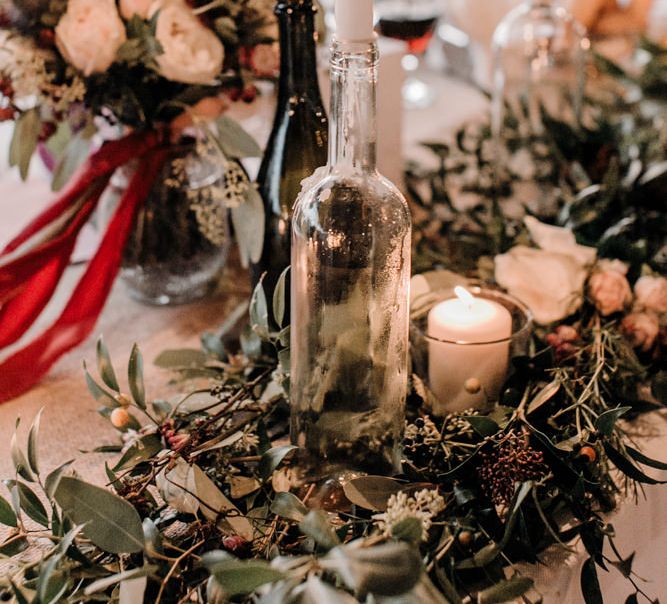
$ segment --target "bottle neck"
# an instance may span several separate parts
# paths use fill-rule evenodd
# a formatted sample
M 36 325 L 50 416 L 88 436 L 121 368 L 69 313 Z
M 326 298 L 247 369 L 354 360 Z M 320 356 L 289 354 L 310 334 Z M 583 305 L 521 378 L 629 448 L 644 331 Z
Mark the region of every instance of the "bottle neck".
M 310 0 L 294 0 L 287 2 L 279 2 L 275 10 L 278 17 L 280 34 L 280 64 L 279 103 L 288 103 L 292 97 L 310 96 L 315 99 L 319 99 L 320 95 L 318 83 L 314 17 L 317 9 Z
M 377 138 L 376 115 L 376 92 L 378 57 L 376 42 L 362 43 L 342 43 L 334 40 L 331 57 L 331 100 L 329 142 L 329 164 L 331 168 L 356 171 L 371 172 L 376 171 L 376 142 Z

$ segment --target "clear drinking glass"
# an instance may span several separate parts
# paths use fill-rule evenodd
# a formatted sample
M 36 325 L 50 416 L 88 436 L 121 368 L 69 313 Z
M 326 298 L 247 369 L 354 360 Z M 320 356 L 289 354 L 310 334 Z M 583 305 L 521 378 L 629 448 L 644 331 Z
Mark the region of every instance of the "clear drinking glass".
M 403 98 L 405 107 L 409 109 L 429 107 L 435 99 L 434 91 L 420 76 L 420 72 L 425 71 L 424 56 L 432 38 L 437 21 L 442 12 L 442 2 L 438 0 L 382 0 L 376 4 L 376 19 L 378 32 L 383 36 L 401 40 L 407 42 L 408 52 L 403 59 L 402 64 L 407 73 L 403 89 Z

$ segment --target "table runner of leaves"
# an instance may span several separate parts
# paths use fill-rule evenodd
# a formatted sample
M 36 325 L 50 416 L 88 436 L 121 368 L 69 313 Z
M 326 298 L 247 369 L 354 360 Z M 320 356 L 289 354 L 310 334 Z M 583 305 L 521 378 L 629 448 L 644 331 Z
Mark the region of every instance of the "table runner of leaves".
M 664 335 L 639 345 L 623 328 L 624 312 L 604 313 L 590 295 L 575 314 L 536 331 L 530 355 L 515 359 L 512 373 L 492 411 L 433 417 L 428 388 L 415 375 L 408 394 L 403 471 L 398 477 L 354 476 L 343 483 L 302 484 L 296 478 L 296 450 L 288 436 L 289 326 L 272 332 L 267 319 L 269 302 L 276 318 L 284 316 L 284 287 L 269 301 L 260 286 L 250 301 L 232 312 L 218 332 L 202 335 L 202 349 L 165 351 L 154 362 L 170 372 L 180 396 L 157 401 L 144 388 L 142 354 L 137 346 L 130 352 L 126 376 L 119 380 L 104 341 L 98 342 L 96 370 L 86 368 L 84 377 L 101 413 L 118 429 L 119 440 L 96 449 L 109 454 L 104 487 L 87 483 L 70 471 L 70 461 L 47 474 L 40 470 L 40 416 L 34 419 L 26 442 L 11 441 L 15 475 L 4 482 L 11 496 L 0 499 L 0 523 L 11 529 L 0 553 L 12 559 L 12 568 L 0 581 L 0 600 L 37 604 L 61 602 L 182 603 L 186 602 L 331 603 L 483 603 L 542 600 L 531 578 L 515 564 L 538 561 L 548 546 L 572 551 L 580 540 L 587 554 L 580 579 L 586 603 L 602 602 L 597 571 L 616 570 L 628 579 L 627 602 L 659 602 L 633 568 L 634 553 L 617 550 L 608 514 L 625 500 L 640 496 L 643 484 L 659 484 L 651 470 L 667 470 L 667 464 L 647 457 L 632 435 L 632 419 L 662 409 L 667 400 Z M 552 220 L 566 223 L 583 243 L 596 245 L 599 256 L 627 261 L 632 282 L 648 270 L 655 280 L 664 276 L 664 206 L 652 206 L 667 190 L 658 143 L 662 133 L 651 117 L 632 115 L 647 127 L 618 127 L 628 114 L 628 108 L 595 129 L 572 131 L 589 151 L 558 170 L 559 178 L 586 173 L 581 191 L 573 179 Z M 458 210 L 451 201 L 452 148 L 441 143 L 429 145 L 442 161 L 436 171 L 410 171 L 409 178 L 415 211 L 415 265 L 423 271 L 440 264 L 474 277 L 490 278 L 488 260 L 528 237 L 521 221 L 508 217 L 497 189 L 485 191 L 471 210 Z M 456 160 L 475 161 L 485 170 L 483 128 L 472 148 L 460 133 Z M 629 147 L 652 129 L 653 136 L 638 155 Z M 31 545 L 40 549 L 39 558 L 24 555 Z M 597 170 L 585 169 L 592 156 Z

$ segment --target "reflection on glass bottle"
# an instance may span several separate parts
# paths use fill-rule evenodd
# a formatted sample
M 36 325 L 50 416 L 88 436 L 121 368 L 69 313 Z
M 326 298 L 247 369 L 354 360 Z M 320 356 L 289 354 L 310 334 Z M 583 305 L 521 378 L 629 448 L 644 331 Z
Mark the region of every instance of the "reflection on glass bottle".
M 580 119 L 584 93 L 587 52 L 590 45 L 585 30 L 557 0 L 528 0 L 513 10 L 501 21 L 494 35 L 493 111 L 492 128 L 498 151 L 496 158 L 499 172 L 512 178 L 529 176 L 541 185 L 542 204 L 548 206 L 553 199 L 553 189 L 557 187 L 559 175 L 554 171 L 555 162 L 550 161 L 553 151 L 548 144 L 546 122 L 562 121 L 575 127 Z M 519 151 L 523 152 L 524 161 L 510 160 Z M 511 165 L 522 164 L 515 174 Z
M 301 187 L 301 181 L 326 162 L 328 124 L 319 89 L 317 72 L 314 17 L 316 10 L 312 0 L 291 0 L 278 2 L 276 9 L 280 26 L 281 62 L 277 109 L 273 127 L 258 176 L 259 191 L 264 201 L 266 218 L 264 247 L 260 261 L 251 268 L 254 286 L 265 272 L 264 286 L 270 299 L 280 274 L 290 265 L 291 222 L 293 206 Z
M 328 166 L 317 171 L 305 185 L 296 207 L 293 222 L 292 267 L 291 385 L 292 441 L 304 450 L 306 462 L 311 460 L 311 472 L 321 476 L 347 470 L 389 474 L 400 469 L 400 448 L 407 382 L 408 306 L 410 267 L 410 219 L 408 207 L 399 190 L 376 171 L 376 136 L 375 91 L 377 75 L 377 48 L 374 40 L 348 41 L 339 37 L 333 44 L 331 61 L 332 97 Z M 368 32 L 373 26 L 369 12 Z

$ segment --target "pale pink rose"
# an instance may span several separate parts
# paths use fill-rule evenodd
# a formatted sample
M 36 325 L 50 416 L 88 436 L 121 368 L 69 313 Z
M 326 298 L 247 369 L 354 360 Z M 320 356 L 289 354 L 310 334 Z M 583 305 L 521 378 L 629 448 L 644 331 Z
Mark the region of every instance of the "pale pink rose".
M 224 58 L 224 47 L 216 35 L 199 20 L 185 0 L 157 0 L 150 6 L 149 17 L 159 11 L 156 27 L 156 37 L 164 51 L 156 57 L 160 74 L 167 79 L 188 84 L 210 85 L 215 83 L 222 70 Z
M 250 59 L 250 64 L 254 74 L 260 77 L 274 77 L 279 73 L 280 65 L 280 59 L 279 46 L 276 44 L 258 44 L 251 50 Z
M 602 270 L 598 269 L 592 275 L 589 280 L 588 289 L 590 297 L 596 307 L 603 316 L 608 316 L 614 313 L 624 310 L 632 301 L 632 291 L 629 283 L 625 275 L 615 270 Z
M 142 19 L 147 19 L 149 15 L 149 11 L 153 0 L 120 0 L 119 6 L 121 15 L 127 20 L 131 19 L 135 15 L 139 16 Z
M 634 347 L 640 349 L 645 352 L 651 351 L 660 332 L 660 327 L 658 317 L 652 313 L 637 312 L 626 316 L 623 320 L 621 326 L 623 332 L 630 341 Z
M 659 313 L 667 313 L 667 278 L 661 277 L 646 276 L 639 279 L 635 285 L 635 293 L 637 300 L 637 305 L 641 308 Z
M 106 71 L 114 61 L 118 50 L 126 40 L 125 27 L 117 11 L 115 0 L 69 0 L 66 13 L 62 16 L 55 29 L 55 39 L 57 47 L 66 61 L 87 75 Z

